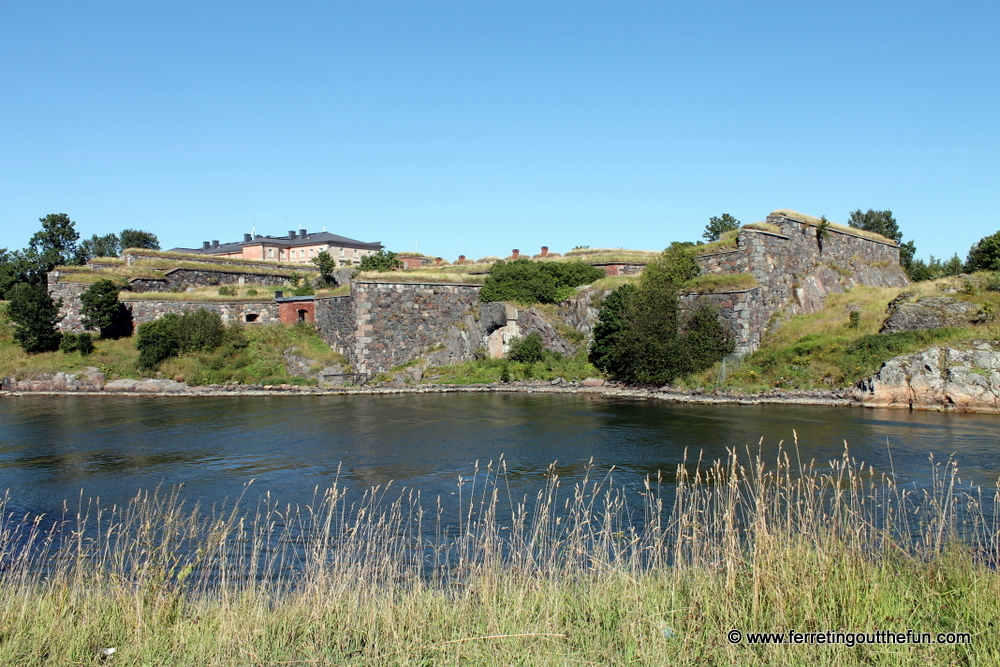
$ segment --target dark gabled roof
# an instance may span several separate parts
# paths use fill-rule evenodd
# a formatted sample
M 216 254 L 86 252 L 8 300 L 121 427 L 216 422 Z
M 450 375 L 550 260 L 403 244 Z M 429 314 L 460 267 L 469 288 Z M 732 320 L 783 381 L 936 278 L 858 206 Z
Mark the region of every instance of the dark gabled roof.
M 379 242 L 364 242 L 323 231 L 319 232 L 309 233 L 303 238 L 297 235 L 295 239 L 291 239 L 287 236 L 281 237 L 273 237 L 267 236 L 255 238 L 248 243 L 244 243 L 239 245 L 250 245 L 263 242 L 288 247 L 293 247 L 305 245 L 313 245 L 321 243 L 327 243 L 341 247 L 378 250 L 384 246 Z
M 363 249 L 379 251 L 384 247 L 380 242 L 364 242 L 323 231 L 319 232 L 307 233 L 304 238 L 296 234 L 294 240 L 288 236 L 279 237 L 258 235 L 250 241 L 225 243 L 205 248 L 173 248 L 171 252 L 212 255 L 216 254 L 240 252 L 244 246 L 260 244 L 284 248 L 314 245 L 324 243 L 340 247 Z

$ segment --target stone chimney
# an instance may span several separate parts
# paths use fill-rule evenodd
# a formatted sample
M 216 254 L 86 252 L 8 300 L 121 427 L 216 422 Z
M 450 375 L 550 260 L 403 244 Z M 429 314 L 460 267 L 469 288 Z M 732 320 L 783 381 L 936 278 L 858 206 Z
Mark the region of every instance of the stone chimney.
M 460 255 L 457 263 L 460 265 L 464 264 L 466 259 L 465 255 Z
M 548 252 L 549 250 L 548 246 L 542 246 L 541 249 L 541 257 L 544 258 L 548 256 Z
M 247 243 L 252 241 L 252 235 L 248 233 L 244 233 L 244 243 Z
M 296 234 L 295 230 L 289 230 L 289 238 L 290 240 L 294 240 L 296 238 Z
M 301 238 L 305 238 L 307 235 L 307 230 L 303 228 L 299 230 L 299 235 Z
M 209 241 L 203 241 L 202 249 L 204 250 L 208 250 L 211 246 L 211 242 Z
M 212 246 L 213 248 L 217 248 L 219 245 L 219 241 L 217 240 L 213 240 L 212 242 Z
M 519 249 L 513 249 L 512 252 L 512 259 L 518 259 L 519 255 Z

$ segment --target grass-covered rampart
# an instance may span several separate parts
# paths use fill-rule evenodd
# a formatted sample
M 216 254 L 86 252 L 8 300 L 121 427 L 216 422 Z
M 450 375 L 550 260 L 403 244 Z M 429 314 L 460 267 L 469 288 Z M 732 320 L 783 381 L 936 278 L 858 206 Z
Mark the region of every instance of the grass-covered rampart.
M 346 363 L 343 357 L 331 349 L 312 325 L 252 325 L 240 328 L 239 336 L 229 336 L 223 345 L 210 352 L 191 353 L 167 360 L 152 371 L 140 368 L 136 337 L 113 340 L 95 338 L 95 351 L 85 357 L 77 352 L 51 352 L 27 355 L 13 340 L 12 326 L 4 313 L 4 304 L 0 301 L 0 376 L 21 379 L 57 372 L 82 373 L 87 366 L 98 367 L 109 380 L 124 378 L 163 377 L 185 381 L 193 385 L 234 383 L 253 384 L 316 384 L 315 380 L 295 376 L 289 373 L 284 355 L 290 349 L 295 355 L 310 360 L 310 370 L 317 372 L 325 366 Z
M 683 380 L 685 386 L 720 387 L 756 392 L 774 389 L 818 389 L 850 386 L 877 371 L 883 362 L 893 357 L 917 352 L 935 345 L 966 347 L 974 340 L 994 341 L 1000 339 L 1000 324 L 993 315 L 1000 312 L 1000 292 L 996 291 L 997 279 L 989 272 L 963 278 L 950 278 L 916 283 L 904 288 L 857 287 L 845 293 L 827 296 L 822 311 L 790 318 L 767 333 L 760 349 L 742 360 L 739 370 L 729 373 L 724 383 L 719 380 L 719 367 Z M 910 302 L 929 296 L 947 296 L 977 304 L 987 321 L 974 326 L 882 334 L 878 333 L 886 317 L 887 304 L 902 293 L 910 293 Z M 852 312 L 858 313 L 852 323 Z
M 510 497 L 504 463 L 474 470 L 457 491 L 458 516 L 416 492 L 374 487 L 354 503 L 338 483 L 308 506 L 284 505 L 266 496 L 259 503 L 209 509 L 183 504 L 176 493 L 140 493 L 124 508 L 74 502 L 54 524 L 2 508 L 0 534 L 0 663 L 15 665 L 406 665 L 885 665 L 993 665 L 1000 661 L 1000 579 L 993 568 L 998 547 L 997 520 L 976 490 L 963 492 L 952 462 L 936 467 L 933 487 L 916 493 L 845 455 L 827 465 L 796 461 L 792 451 L 771 464 L 749 455 L 704 465 L 691 461 L 677 471 L 674 503 L 659 493 L 663 478 L 652 477 L 643 492 L 626 491 L 604 476 L 589 477 L 568 489 L 552 467 L 545 486 L 534 497 Z M 742 632 L 863 632 L 968 633 L 968 644 L 843 644 L 756 645 L 727 639 L 733 628 Z

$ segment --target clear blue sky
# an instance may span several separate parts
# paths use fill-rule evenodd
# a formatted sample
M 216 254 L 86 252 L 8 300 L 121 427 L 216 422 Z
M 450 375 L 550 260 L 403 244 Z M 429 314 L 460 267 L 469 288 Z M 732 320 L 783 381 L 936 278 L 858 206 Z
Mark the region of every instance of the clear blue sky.
M 920 257 L 966 255 L 969 245 L 1000 226 L 1000 2 L 453 2 L 55 1 L 0 0 L 0 247 L 23 248 L 44 214 L 68 212 L 84 237 L 133 227 L 155 232 L 165 248 L 239 239 L 252 229 L 276 236 L 303 227 L 453 259 L 581 246 L 661 249 L 674 240 L 698 240 L 709 217 L 727 212 L 744 222 L 760 221 L 774 208 L 791 208 L 842 223 L 854 208 L 891 209 Z

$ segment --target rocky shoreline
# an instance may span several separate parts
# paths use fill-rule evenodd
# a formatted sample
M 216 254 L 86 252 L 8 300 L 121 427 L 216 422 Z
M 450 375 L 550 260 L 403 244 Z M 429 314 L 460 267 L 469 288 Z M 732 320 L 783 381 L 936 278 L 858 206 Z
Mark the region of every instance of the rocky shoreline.
M 54 395 L 215 396 L 326 395 L 371 395 L 451 393 L 528 393 L 585 394 L 697 404 L 787 404 L 988 413 L 1000 413 L 1000 351 L 987 343 L 976 342 L 969 351 L 934 347 L 920 353 L 896 357 L 884 363 L 879 371 L 850 388 L 826 390 L 775 390 L 759 393 L 698 389 L 687 390 L 674 387 L 638 387 L 592 378 L 577 382 L 558 379 L 550 381 L 521 381 L 476 385 L 407 384 L 401 381 L 372 386 L 228 385 L 191 386 L 169 379 L 121 379 L 108 381 L 98 368 L 88 367 L 81 373 L 47 373 L 31 379 L 0 378 L 0 396 L 31 394 Z
M 506 383 L 470 385 L 437 385 L 423 384 L 386 386 L 336 387 L 281 385 L 217 385 L 193 386 L 167 379 L 123 380 L 104 381 L 104 376 L 95 369 L 89 369 L 85 374 L 54 373 L 28 380 L 3 379 L 0 383 L 0 396 L 41 395 L 166 396 L 248 396 L 305 395 L 313 396 L 466 393 L 523 393 L 580 394 L 658 400 L 680 403 L 705 404 L 788 404 L 842 406 L 861 405 L 853 399 L 851 390 L 815 391 L 773 391 L 759 394 L 698 390 L 684 390 L 671 387 L 647 388 L 629 386 L 594 378 L 578 382 L 559 380 L 547 381 L 517 381 Z

